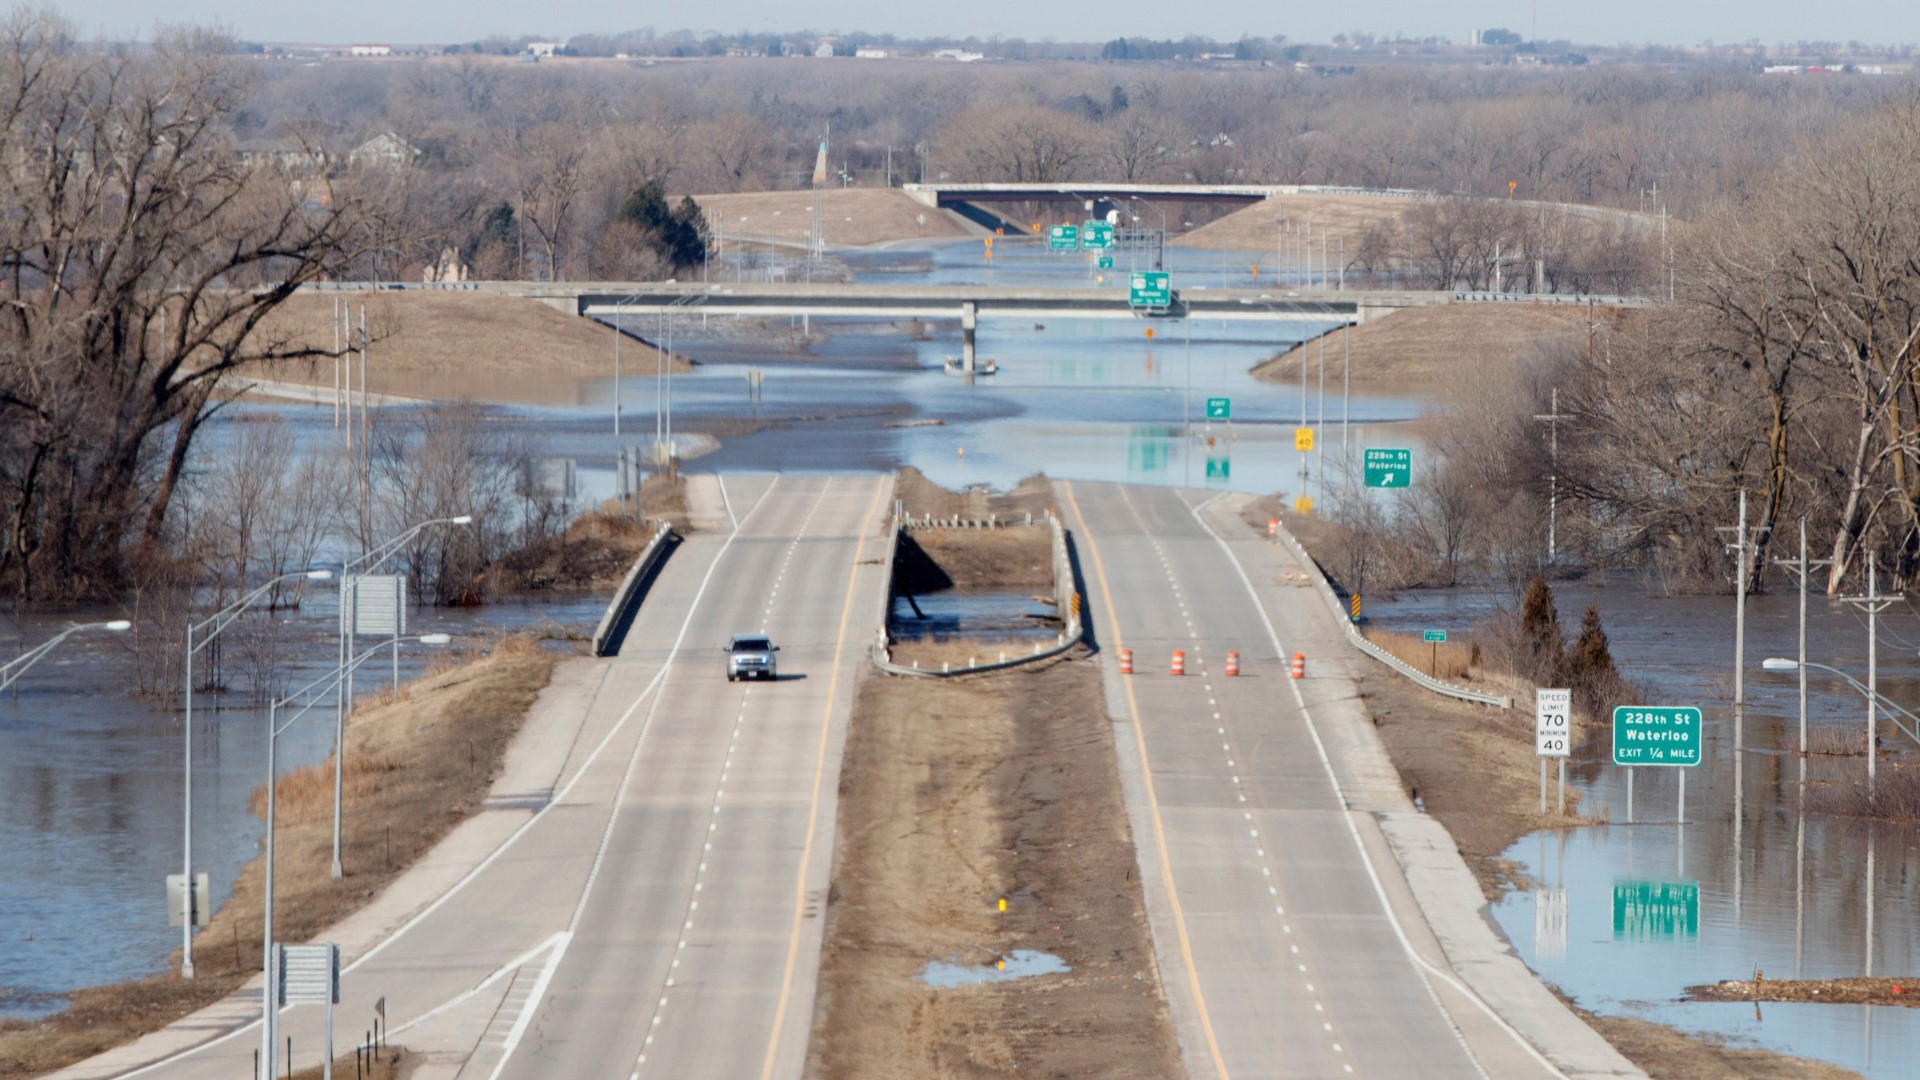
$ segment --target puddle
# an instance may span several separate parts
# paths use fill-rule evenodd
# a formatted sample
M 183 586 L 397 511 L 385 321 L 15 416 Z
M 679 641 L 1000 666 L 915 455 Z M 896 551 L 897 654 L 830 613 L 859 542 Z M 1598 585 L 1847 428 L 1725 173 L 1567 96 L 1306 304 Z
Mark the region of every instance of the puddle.
M 1058 956 L 1033 950 L 1015 950 L 1006 957 L 992 964 L 964 965 L 943 961 L 929 962 L 920 974 L 921 980 L 935 988 L 948 989 L 966 985 L 979 985 L 1007 982 L 1030 977 L 1070 972 L 1071 968 Z

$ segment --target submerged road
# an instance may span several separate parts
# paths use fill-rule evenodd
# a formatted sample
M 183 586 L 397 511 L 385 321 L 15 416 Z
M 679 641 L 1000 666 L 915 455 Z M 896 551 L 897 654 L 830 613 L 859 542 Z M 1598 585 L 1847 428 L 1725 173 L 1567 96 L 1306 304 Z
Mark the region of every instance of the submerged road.
M 1354 656 L 1324 604 L 1304 583 L 1304 568 L 1233 516 L 1227 501 L 1207 493 L 1107 484 L 1059 484 L 1066 521 L 1074 530 L 1105 665 L 1107 694 L 1161 973 L 1192 1077 L 1552 1077 L 1566 1075 L 1483 1005 L 1448 967 L 1374 815 L 1410 811 L 1393 770 L 1359 747 L 1373 733 L 1350 674 Z M 1122 646 L 1133 650 L 1136 675 L 1120 676 L 1111 660 Z M 1285 657 L 1305 651 L 1309 678 L 1289 679 Z M 1243 675 L 1224 675 L 1227 651 L 1239 651 Z M 1174 649 L 1185 651 L 1186 676 L 1168 673 Z
M 424 1075 L 474 1078 L 799 1077 L 812 1018 L 842 745 L 854 686 L 886 581 L 878 562 L 890 477 L 727 477 L 723 526 L 694 534 L 668 562 L 621 649 L 582 694 L 586 723 L 567 728 L 567 741 L 533 750 L 553 755 L 552 789 L 527 792 L 518 831 L 452 888 L 356 959 L 344 975 L 337 1046 L 348 1052 L 382 998 L 392 1039 L 420 1054 Z M 249 1077 L 261 1038 L 254 1024 L 152 1066 L 129 1071 L 100 1058 L 66 1076 Z M 763 629 L 781 646 L 779 682 L 735 685 L 725 680 L 722 647 L 730 634 Z M 319 1064 L 321 1010 L 301 1005 L 281 1016 L 298 1071 Z M 246 1002 L 235 998 L 226 1012 L 245 1017 Z

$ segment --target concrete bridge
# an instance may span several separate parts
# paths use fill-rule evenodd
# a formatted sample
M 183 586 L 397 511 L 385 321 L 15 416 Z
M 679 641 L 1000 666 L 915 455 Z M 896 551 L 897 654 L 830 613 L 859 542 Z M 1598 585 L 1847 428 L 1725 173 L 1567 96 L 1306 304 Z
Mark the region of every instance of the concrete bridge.
M 974 204 L 1000 202 L 1034 202 L 1073 203 L 1090 212 L 1098 205 L 1117 206 L 1136 199 L 1147 202 L 1200 202 L 1249 205 L 1280 196 L 1315 195 L 1361 195 L 1405 199 L 1432 199 L 1435 193 L 1421 190 L 1308 185 L 1124 183 L 1074 181 L 1070 182 L 1030 182 L 905 184 L 901 190 L 915 200 L 935 209 L 955 209 Z

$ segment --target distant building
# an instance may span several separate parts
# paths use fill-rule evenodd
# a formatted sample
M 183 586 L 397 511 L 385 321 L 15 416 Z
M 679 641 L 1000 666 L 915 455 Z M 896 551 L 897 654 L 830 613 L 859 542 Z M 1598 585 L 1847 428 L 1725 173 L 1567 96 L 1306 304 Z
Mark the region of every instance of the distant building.
M 538 57 L 551 58 L 563 47 L 563 43 L 557 42 L 528 42 L 525 51 Z
M 348 154 L 349 166 L 397 168 L 409 165 L 421 154 L 419 150 L 393 132 L 388 131 L 371 139 L 357 147 Z
M 821 41 L 812 51 L 812 55 L 817 58 L 831 58 L 834 54 L 834 44 L 830 41 Z
M 856 58 L 871 59 L 886 59 L 889 55 L 887 50 L 869 47 L 858 47 L 854 54 Z
M 1763 68 L 1763 74 L 1774 75 L 1797 75 L 1803 73 L 1800 65 L 1770 65 Z
M 349 51 L 351 56 L 358 57 L 386 57 L 392 55 L 392 47 L 388 45 L 351 45 Z
M 936 51 L 931 55 L 937 59 L 944 59 L 962 62 L 975 62 L 984 59 L 984 53 L 970 52 L 959 49 L 945 49 Z

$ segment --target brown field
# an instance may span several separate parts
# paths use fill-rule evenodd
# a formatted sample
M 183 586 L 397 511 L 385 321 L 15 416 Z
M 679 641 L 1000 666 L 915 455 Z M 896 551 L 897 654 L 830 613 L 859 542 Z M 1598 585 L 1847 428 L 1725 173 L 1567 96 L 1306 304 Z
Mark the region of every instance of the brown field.
M 1178 1050 L 1155 964 L 1097 669 L 1089 663 L 1055 661 L 1031 668 L 949 681 L 867 676 L 860 687 L 847 743 L 836 852 L 808 1075 L 859 1080 L 1012 1075 L 1043 1077 L 1166 1077 L 1180 1074 Z M 930 960 L 990 965 L 1019 948 L 1059 955 L 1072 971 L 1005 983 L 934 989 L 917 977 Z
M 284 774 L 278 782 L 276 896 L 277 937 L 305 942 L 366 904 L 482 803 L 508 744 L 560 657 L 523 638 L 505 640 L 483 659 L 449 666 L 403 687 L 398 701 L 360 705 L 348 728 L 343 846 L 344 878 L 330 878 L 332 761 Z M 174 1022 L 230 993 L 261 967 L 263 863 L 258 858 L 243 870 L 231 897 L 196 939 L 196 978 L 189 983 L 168 975 L 91 988 L 73 994 L 68 1010 L 36 1022 L 0 1021 L 0 1077 L 9 1080 L 52 1071 Z M 265 805 L 263 787 L 251 796 L 256 811 Z
M 1330 378 L 1336 378 L 1351 336 L 1353 385 L 1407 392 L 1434 390 L 1457 382 L 1463 368 L 1474 372 L 1509 369 L 1537 348 L 1552 343 L 1584 343 L 1588 324 L 1588 309 L 1575 305 L 1515 303 L 1452 304 L 1399 310 L 1348 330 L 1337 330 L 1323 337 Z M 1318 340 L 1299 345 L 1258 365 L 1252 371 L 1261 381 L 1286 383 L 1298 380 L 1301 362 L 1316 363 L 1322 346 Z
M 1319 236 L 1328 236 L 1328 266 L 1338 266 L 1339 237 L 1345 237 L 1349 255 L 1356 253 L 1362 236 L 1375 225 L 1397 225 L 1405 212 L 1417 203 L 1409 199 L 1359 195 L 1283 195 L 1249 206 L 1201 226 L 1169 242 L 1178 246 L 1258 252 L 1263 271 L 1274 263 L 1281 218 L 1287 222 L 1289 229 L 1310 227 L 1313 237 L 1315 266 L 1319 265 Z
M 701 195 L 692 196 L 712 219 L 720 217 L 723 243 L 736 236 L 752 240 L 805 244 L 811 235 L 812 217 L 809 208 L 819 200 L 821 235 L 828 246 L 862 246 L 894 240 L 972 236 L 951 214 L 922 205 L 897 190 L 881 188 L 836 188 L 832 189 Z
M 368 334 L 367 387 L 371 392 L 416 397 L 494 399 L 518 384 L 552 393 L 555 377 L 567 381 L 612 376 L 613 330 L 596 321 L 569 315 L 531 299 L 485 293 L 411 290 L 344 294 L 303 292 L 289 299 L 267 322 L 263 332 L 282 340 L 331 351 L 335 341 L 333 321 L 337 298 L 350 303 L 356 328 L 361 304 L 365 303 Z M 266 378 L 331 388 L 334 381 L 333 361 L 323 358 L 310 362 L 288 362 L 261 374 Z M 652 332 L 635 322 L 621 346 L 622 369 L 631 374 L 655 371 L 657 351 L 630 335 Z M 675 355 L 676 372 L 692 370 L 683 354 Z

